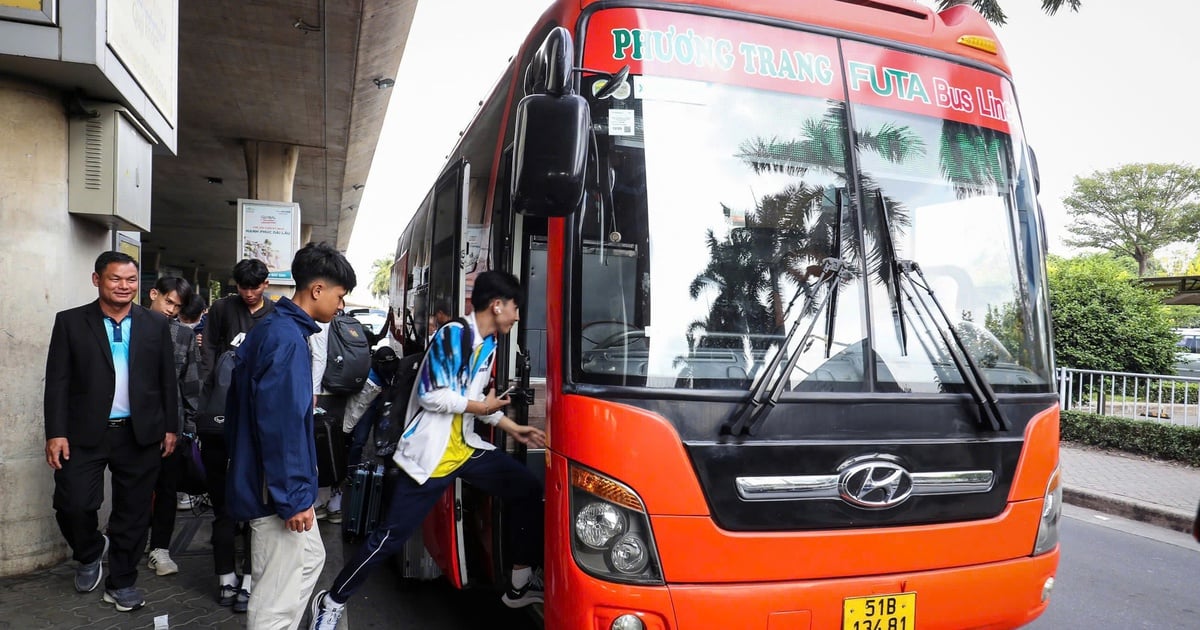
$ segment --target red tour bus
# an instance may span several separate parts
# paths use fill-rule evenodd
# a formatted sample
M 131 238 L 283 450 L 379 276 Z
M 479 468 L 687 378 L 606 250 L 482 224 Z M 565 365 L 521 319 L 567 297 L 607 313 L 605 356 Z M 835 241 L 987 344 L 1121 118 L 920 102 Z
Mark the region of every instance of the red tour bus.
M 1006 60 L 988 24 L 966 5 L 939 12 L 907 0 L 695 0 L 690 2 L 562 0 L 549 7 L 467 129 L 398 245 L 391 296 L 413 345 L 423 344 L 438 309 L 464 312 L 473 275 L 487 268 L 511 270 L 529 290 L 519 327 L 500 349 L 496 385 L 521 387 L 518 421 L 544 423 L 550 440 L 544 453 L 501 444 L 545 476 L 545 627 L 611 630 L 717 628 L 887 630 L 1018 627 L 1037 617 L 1048 604 L 1059 556 L 1059 422 L 1054 385 L 1036 161 L 1026 143 Z M 461 485 L 448 494 L 424 527 L 424 545 L 448 579 L 459 588 L 505 580 L 504 511 Z

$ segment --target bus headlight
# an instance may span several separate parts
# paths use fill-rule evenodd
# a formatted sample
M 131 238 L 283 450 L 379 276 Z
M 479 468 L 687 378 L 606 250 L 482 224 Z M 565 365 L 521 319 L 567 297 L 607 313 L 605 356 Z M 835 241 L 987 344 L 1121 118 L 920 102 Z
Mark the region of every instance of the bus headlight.
M 1049 480 L 1044 498 L 1043 508 L 1035 544 L 1032 555 L 1040 555 L 1051 551 L 1059 542 L 1058 524 L 1062 514 L 1062 499 L 1061 466 L 1054 471 Z
M 615 505 L 601 501 L 586 504 L 575 516 L 575 534 L 582 543 L 594 549 L 605 549 L 614 538 L 624 533 L 627 526 L 627 519 Z
M 613 546 L 609 554 L 610 561 L 614 569 L 626 575 L 635 575 L 643 571 L 649 563 L 649 556 L 646 544 L 641 538 L 634 534 L 627 534 L 619 539 Z
M 569 470 L 571 483 L 570 506 L 573 525 L 572 548 L 574 560 L 583 571 L 597 578 L 615 582 L 662 585 L 663 581 L 647 512 L 641 499 L 630 487 L 601 474 L 572 464 Z

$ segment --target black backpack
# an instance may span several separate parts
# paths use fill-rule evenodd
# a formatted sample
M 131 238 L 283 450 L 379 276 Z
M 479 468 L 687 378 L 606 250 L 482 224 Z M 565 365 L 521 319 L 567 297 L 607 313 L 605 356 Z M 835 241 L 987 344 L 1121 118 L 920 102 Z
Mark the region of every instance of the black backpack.
M 211 372 L 203 384 L 200 396 L 200 408 L 196 416 L 197 434 L 222 434 L 226 411 L 226 402 L 232 379 L 232 374 L 237 362 L 235 347 L 224 351 L 218 355 Z
M 323 388 L 332 394 L 346 395 L 356 393 L 362 389 L 369 374 L 371 363 L 370 343 L 362 323 L 352 316 L 340 313 L 332 319 L 328 330 L 327 351 L 327 359 L 322 381 Z
M 405 417 L 410 398 L 414 391 L 421 366 L 428 349 L 407 355 L 399 359 L 395 374 L 388 389 L 381 394 L 377 403 L 382 405 L 375 429 L 375 444 L 377 457 L 385 458 L 390 457 L 395 450 L 401 436 L 410 419 Z M 461 356 L 470 357 L 473 350 L 473 336 L 468 322 L 460 317 L 451 321 L 461 324 L 465 329 L 465 333 L 461 337 Z M 470 361 L 466 360 L 461 369 L 465 371 Z M 447 354 L 452 353 L 452 348 L 444 347 Z

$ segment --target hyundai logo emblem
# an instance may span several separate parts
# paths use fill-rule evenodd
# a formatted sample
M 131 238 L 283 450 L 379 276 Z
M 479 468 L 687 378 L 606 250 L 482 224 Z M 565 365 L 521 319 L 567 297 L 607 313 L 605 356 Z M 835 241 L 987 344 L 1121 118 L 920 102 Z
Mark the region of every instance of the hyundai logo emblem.
M 878 456 L 874 456 L 868 459 L 858 459 L 848 461 L 842 465 L 838 480 L 839 495 L 845 502 L 858 507 L 870 509 L 882 509 L 894 507 L 904 502 L 911 495 L 913 488 L 912 476 L 907 469 L 895 462 Z

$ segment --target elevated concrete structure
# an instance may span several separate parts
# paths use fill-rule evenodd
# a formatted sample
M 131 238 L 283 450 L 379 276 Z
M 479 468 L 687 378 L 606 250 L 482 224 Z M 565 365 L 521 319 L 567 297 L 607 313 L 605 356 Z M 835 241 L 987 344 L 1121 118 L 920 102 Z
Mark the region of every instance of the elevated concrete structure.
M 311 227 L 311 239 L 331 242 L 346 249 L 392 88 L 378 88 L 395 78 L 417 0 L 369 0 L 350 2 L 280 0 L 250 3 L 239 0 L 180 2 L 179 71 L 179 156 L 155 156 L 153 189 L 156 226 L 142 240 L 145 251 L 162 251 L 161 266 L 179 269 L 198 269 L 223 282 L 237 259 L 236 198 L 284 201 L 280 194 L 251 181 L 248 146 L 283 145 L 294 151 L 295 163 L 290 198 L 300 204 L 303 225 Z

